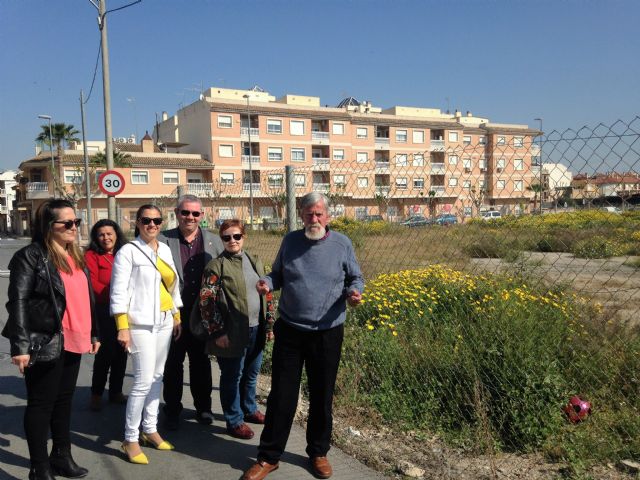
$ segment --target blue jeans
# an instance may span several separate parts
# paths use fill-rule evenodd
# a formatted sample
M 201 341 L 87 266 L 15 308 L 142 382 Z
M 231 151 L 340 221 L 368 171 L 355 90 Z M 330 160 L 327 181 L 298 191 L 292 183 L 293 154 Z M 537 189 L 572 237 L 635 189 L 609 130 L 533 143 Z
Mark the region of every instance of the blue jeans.
M 221 403 L 227 428 L 235 428 L 244 422 L 244 416 L 255 413 L 257 409 L 256 396 L 256 384 L 262 361 L 262 349 L 257 349 L 257 336 L 259 328 L 257 326 L 249 328 L 249 341 L 242 356 L 234 358 L 217 357 L 217 361 L 221 371 L 220 382 L 219 386 Z

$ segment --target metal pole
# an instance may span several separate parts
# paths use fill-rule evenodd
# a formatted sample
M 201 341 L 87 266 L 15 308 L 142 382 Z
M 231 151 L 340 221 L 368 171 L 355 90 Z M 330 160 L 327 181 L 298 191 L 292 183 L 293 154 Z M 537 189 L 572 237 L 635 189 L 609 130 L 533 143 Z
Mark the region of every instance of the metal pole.
M 80 93 L 80 105 L 81 113 L 82 133 L 83 151 L 85 174 L 86 197 L 87 207 L 87 229 L 92 225 L 92 210 L 91 187 L 91 181 L 89 168 L 88 153 L 85 134 L 85 125 L 84 102 L 83 91 L 81 88 Z
M 296 207 L 295 186 L 294 167 L 288 164 L 285 168 L 286 194 L 287 201 L 286 202 L 287 232 L 291 232 L 297 229 L 296 221 Z
M 99 10 L 98 25 L 101 32 L 102 58 L 103 91 L 104 105 L 105 133 L 105 142 L 106 144 L 105 151 L 107 163 L 107 170 L 114 169 L 111 116 L 110 85 L 109 66 L 109 60 L 107 34 L 106 0 L 99 0 Z M 116 202 L 114 196 L 108 196 L 107 202 L 108 212 L 108 219 L 116 220 Z
M 250 203 L 249 207 L 250 221 L 250 229 L 253 230 L 254 228 L 254 220 L 253 197 L 253 182 L 252 155 L 251 132 L 251 127 L 250 104 L 250 97 L 248 94 L 243 96 L 247 99 L 248 132 L 249 152 L 249 172 L 250 176 L 249 191 L 249 199 Z
M 539 212 L 541 215 L 543 210 L 542 206 L 543 196 L 542 173 L 542 168 L 543 161 L 542 163 L 543 156 L 542 158 L 543 136 L 543 120 L 544 119 L 540 118 L 533 119 L 539 122 L 540 139 L 539 140 L 539 170 L 540 174 L 539 183 L 539 187 L 540 193 L 539 191 L 540 199 Z
M 55 163 L 52 144 L 53 144 L 52 129 L 52 121 L 51 117 L 48 117 L 49 132 L 50 138 L 49 147 L 50 151 L 51 167 L 51 171 L 53 183 L 53 194 L 54 200 L 56 197 L 56 180 Z

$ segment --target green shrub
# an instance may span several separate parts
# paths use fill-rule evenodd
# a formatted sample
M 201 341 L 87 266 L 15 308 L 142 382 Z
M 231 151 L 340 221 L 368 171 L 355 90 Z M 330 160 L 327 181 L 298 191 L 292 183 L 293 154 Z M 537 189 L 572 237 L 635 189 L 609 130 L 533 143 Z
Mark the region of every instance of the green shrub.
M 589 259 L 608 258 L 621 255 L 624 253 L 624 247 L 617 242 L 601 236 L 596 236 L 576 243 L 574 247 L 573 252 L 576 257 Z

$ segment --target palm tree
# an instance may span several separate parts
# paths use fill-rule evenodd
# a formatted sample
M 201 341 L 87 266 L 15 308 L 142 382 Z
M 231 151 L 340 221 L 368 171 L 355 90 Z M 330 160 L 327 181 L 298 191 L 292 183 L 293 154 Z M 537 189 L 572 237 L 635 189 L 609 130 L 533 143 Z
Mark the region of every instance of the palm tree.
M 113 154 L 114 167 L 122 168 L 126 168 L 131 166 L 131 155 L 115 150 Z M 101 166 L 106 167 L 107 161 L 106 154 L 103 152 L 97 152 L 93 157 L 91 162 L 92 166 Z
M 55 123 L 51 125 L 51 139 L 50 134 L 49 124 L 41 125 L 41 131 L 35 140 L 45 143 L 47 145 L 52 145 L 56 147 L 58 157 L 61 158 L 62 156 L 63 147 L 71 142 L 77 142 L 81 141 L 75 136 L 80 132 L 71 124 L 68 125 L 64 123 Z
M 530 185 L 526 187 L 527 190 L 533 192 L 534 194 L 534 200 L 533 213 L 536 213 L 538 209 L 538 197 L 540 197 L 540 206 L 542 206 L 542 194 L 544 190 L 541 184 L 537 183 Z

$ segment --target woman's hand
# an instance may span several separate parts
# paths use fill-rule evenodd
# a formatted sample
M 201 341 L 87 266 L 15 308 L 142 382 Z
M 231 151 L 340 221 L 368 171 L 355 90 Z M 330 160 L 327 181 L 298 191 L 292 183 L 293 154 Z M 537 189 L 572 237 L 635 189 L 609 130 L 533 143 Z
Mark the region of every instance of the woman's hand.
M 92 343 L 91 348 L 89 352 L 91 354 L 97 354 L 98 350 L 100 349 L 101 343 L 99 342 L 94 342 L 96 343 Z
M 174 320 L 173 333 L 174 340 L 178 340 L 181 336 L 182 330 L 182 325 L 180 321 L 181 320 Z
M 27 366 L 30 358 L 30 355 L 18 355 L 12 357 L 12 363 L 18 367 L 21 374 L 24 374 L 24 370 Z
M 229 347 L 229 339 L 227 334 L 225 334 L 215 339 L 215 345 L 219 347 L 219 348 L 223 348 L 225 349 Z
M 266 333 L 266 340 L 269 342 L 273 341 L 275 337 L 275 336 L 273 332 L 274 331 L 270 331 Z
M 130 339 L 130 330 L 128 329 L 122 329 L 118 331 L 117 340 L 124 350 L 129 353 L 130 351 L 130 346 L 131 342 Z
M 270 292 L 270 288 L 265 280 L 259 280 L 256 285 L 256 289 L 259 295 L 265 295 Z

